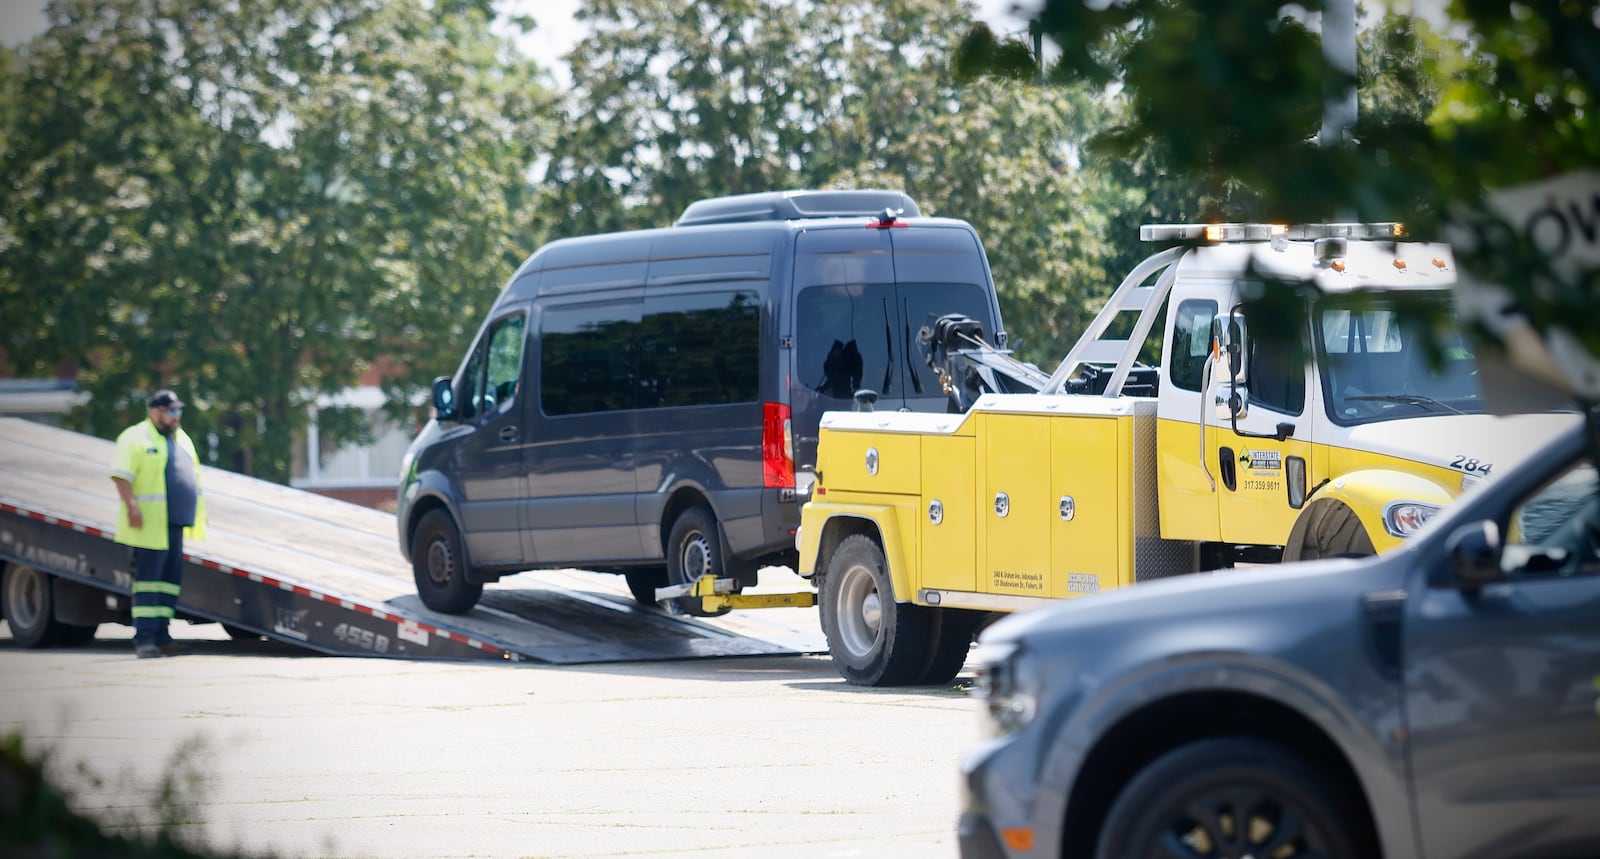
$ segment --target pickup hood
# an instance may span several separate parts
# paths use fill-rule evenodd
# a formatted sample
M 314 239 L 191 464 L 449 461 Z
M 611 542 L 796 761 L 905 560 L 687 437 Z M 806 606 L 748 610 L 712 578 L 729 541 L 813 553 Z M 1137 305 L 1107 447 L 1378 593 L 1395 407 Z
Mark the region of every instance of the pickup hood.
M 1582 416 L 1576 412 L 1511 415 L 1472 414 L 1468 415 L 1444 415 L 1415 420 L 1381 422 L 1352 428 L 1349 432 L 1348 445 L 1351 449 L 1410 460 L 1463 471 L 1462 461 L 1474 460 L 1493 469 L 1510 467 L 1545 445 L 1564 430 L 1581 422 Z

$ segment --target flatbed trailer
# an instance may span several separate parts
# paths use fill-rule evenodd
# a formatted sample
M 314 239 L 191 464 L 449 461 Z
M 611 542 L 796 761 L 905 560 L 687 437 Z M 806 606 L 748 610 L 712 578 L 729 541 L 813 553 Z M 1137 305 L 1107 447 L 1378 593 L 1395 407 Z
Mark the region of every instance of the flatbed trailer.
M 826 649 L 819 636 L 781 623 L 742 617 L 700 620 L 637 605 L 622 588 L 594 587 L 615 578 L 576 571 L 543 576 L 531 587 L 493 588 L 469 615 L 445 616 L 427 610 L 416 597 L 411 569 L 394 549 L 395 522 L 390 514 L 206 466 L 201 474 L 209 518 L 206 540 L 187 542 L 179 618 L 220 623 L 238 637 L 264 636 L 326 654 L 411 658 L 486 659 L 564 664 L 816 652 Z M 113 542 L 115 493 L 109 477 L 112 442 L 14 418 L 0 418 L 0 605 L 15 640 L 37 646 L 82 644 L 104 622 L 130 623 L 132 550 Z

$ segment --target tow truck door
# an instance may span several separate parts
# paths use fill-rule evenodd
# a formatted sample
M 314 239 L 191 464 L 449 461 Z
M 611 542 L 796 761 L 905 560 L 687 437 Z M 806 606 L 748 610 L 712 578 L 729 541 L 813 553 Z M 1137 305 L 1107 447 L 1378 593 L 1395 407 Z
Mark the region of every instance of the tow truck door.
M 1218 319 L 1216 356 L 1205 401 L 1207 465 L 1216 477 L 1219 539 L 1227 544 L 1283 545 L 1305 501 L 1306 486 L 1315 485 L 1316 475 L 1312 474 L 1312 422 L 1309 404 L 1313 401 L 1314 382 L 1307 358 L 1308 331 L 1271 338 L 1252 332 L 1235 296 Z

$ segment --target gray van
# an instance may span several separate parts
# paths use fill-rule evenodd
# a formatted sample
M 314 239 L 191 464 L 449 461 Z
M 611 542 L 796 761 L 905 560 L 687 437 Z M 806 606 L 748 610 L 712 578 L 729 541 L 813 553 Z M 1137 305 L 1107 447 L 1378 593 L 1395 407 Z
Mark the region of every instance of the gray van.
M 638 601 L 654 605 L 656 588 L 714 574 L 753 586 L 759 566 L 794 564 L 794 543 L 823 411 L 854 408 L 857 390 L 872 391 L 877 409 L 943 411 L 948 401 L 917 334 L 948 312 L 977 319 L 995 347 L 1006 345 L 992 276 L 976 230 L 961 220 L 921 217 L 914 201 L 899 191 L 777 191 L 700 201 L 688 207 L 673 227 L 557 240 L 538 249 L 511 277 L 454 376 L 434 382 L 434 417 L 412 442 L 404 461 L 397 512 L 400 547 L 412 563 L 419 596 L 433 610 L 461 614 L 476 604 L 484 583 L 521 571 L 573 567 L 622 573 Z M 678 608 L 700 614 L 699 599 L 680 598 Z

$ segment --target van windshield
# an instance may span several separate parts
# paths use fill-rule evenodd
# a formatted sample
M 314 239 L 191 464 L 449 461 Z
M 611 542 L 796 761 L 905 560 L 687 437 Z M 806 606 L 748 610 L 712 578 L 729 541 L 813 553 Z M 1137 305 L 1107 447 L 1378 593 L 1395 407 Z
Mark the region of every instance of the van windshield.
M 1478 413 L 1483 408 L 1476 360 L 1447 306 L 1428 308 L 1441 311 L 1448 327 L 1432 334 L 1440 346 L 1436 360 L 1427 343 L 1430 333 L 1422 313 L 1405 313 L 1395 304 L 1339 298 L 1319 302 L 1315 316 L 1317 360 L 1324 369 L 1322 380 L 1329 416 L 1336 424 L 1353 425 L 1428 415 Z M 1447 301 L 1443 297 L 1425 301 Z

